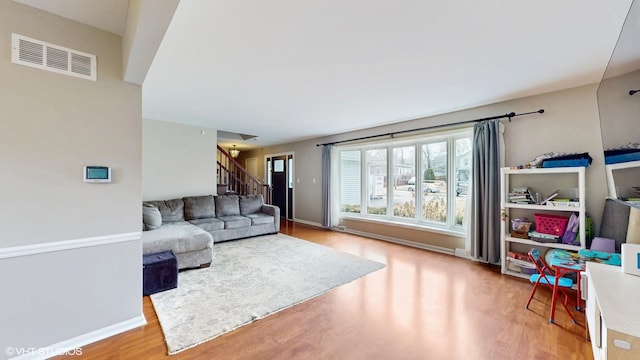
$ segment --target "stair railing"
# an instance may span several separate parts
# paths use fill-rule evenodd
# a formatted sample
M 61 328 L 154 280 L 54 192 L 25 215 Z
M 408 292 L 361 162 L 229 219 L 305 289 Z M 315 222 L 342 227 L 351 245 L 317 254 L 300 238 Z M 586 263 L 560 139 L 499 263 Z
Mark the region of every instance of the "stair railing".
M 248 173 L 246 169 L 239 164 L 228 152 L 218 145 L 216 173 L 217 177 L 218 190 L 218 194 L 233 193 L 240 195 L 253 195 L 262 194 L 266 204 L 271 204 L 272 194 L 272 189 L 270 185 L 264 183 Z

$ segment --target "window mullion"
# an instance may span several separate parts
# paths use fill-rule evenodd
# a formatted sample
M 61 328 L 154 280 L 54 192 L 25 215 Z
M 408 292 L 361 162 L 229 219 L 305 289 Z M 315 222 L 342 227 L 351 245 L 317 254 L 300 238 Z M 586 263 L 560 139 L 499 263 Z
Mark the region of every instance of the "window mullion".
M 366 156 L 366 151 L 363 149 L 361 149 L 360 154 L 361 158 L 360 163 L 361 167 L 360 172 L 361 174 L 360 179 L 361 183 L 360 188 L 361 188 L 360 213 L 362 215 L 366 215 L 366 209 L 368 204 L 368 200 L 367 195 L 368 189 L 367 185 L 369 180 L 368 179 L 368 174 L 366 170 L 367 166 L 366 161 L 367 161 Z
M 447 139 L 448 145 L 447 168 L 447 228 L 452 228 L 455 224 L 455 211 L 456 207 L 455 184 L 455 161 L 456 159 L 455 140 L 452 136 Z
M 418 184 L 422 184 L 422 180 L 424 171 L 423 166 L 423 155 L 421 149 L 421 145 L 422 144 L 418 143 L 415 145 L 416 149 L 416 176 L 414 196 L 415 196 L 416 212 L 416 218 L 415 218 L 417 222 L 422 222 L 423 216 L 423 199 L 421 195 L 419 196 L 421 189 L 418 189 Z
M 393 161 L 394 163 L 393 153 L 391 149 L 393 147 L 390 145 L 386 147 L 387 159 L 387 175 L 386 179 L 387 195 L 386 194 L 387 200 L 387 205 L 386 218 L 393 218 L 393 204 L 394 200 L 393 195 L 393 190 L 392 179 L 394 178 L 393 169 Z

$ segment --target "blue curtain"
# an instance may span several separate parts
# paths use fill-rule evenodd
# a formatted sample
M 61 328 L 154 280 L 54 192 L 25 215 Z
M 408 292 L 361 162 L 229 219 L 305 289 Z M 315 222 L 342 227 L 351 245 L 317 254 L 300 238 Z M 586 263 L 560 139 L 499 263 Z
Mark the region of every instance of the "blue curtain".
M 473 142 L 473 192 L 471 233 L 473 248 L 472 256 L 480 260 L 497 265 L 500 260 L 500 119 L 477 122 L 474 127 Z
M 332 222 L 331 185 L 331 161 L 332 145 L 324 145 L 322 151 L 322 225 L 327 228 L 331 228 L 333 226 Z

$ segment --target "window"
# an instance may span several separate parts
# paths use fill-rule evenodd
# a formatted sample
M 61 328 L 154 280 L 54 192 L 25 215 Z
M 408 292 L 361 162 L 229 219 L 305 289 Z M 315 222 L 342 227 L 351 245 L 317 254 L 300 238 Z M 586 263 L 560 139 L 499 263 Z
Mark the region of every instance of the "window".
M 463 226 L 471 175 L 471 129 L 462 131 L 443 133 L 403 140 L 391 140 L 381 143 L 342 147 L 339 151 L 339 171 L 340 207 L 342 216 L 359 217 L 402 223 L 412 223 L 423 227 L 443 229 L 460 233 L 464 231 Z
M 415 218 L 415 146 L 392 147 L 393 157 L 392 156 L 393 166 L 393 180 L 393 207 L 393 216 L 403 218 Z
M 376 215 L 385 215 L 387 212 L 387 188 L 386 184 L 387 176 L 387 156 L 386 149 L 374 149 L 366 151 L 366 176 L 367 182 L 366 187 L 368 196 L 367 197 L 367 206 L 366 213 Z
M 421 194 L 423 201 L 422 219 L 426 221 L 442 224 L 447 224 L 447 187 L 446 183 L 447 177 L 447 141 L 438 141 L 432 143 L 424 144 L 420 146 L 422 154 L 422 167 L 421 180 L 422 190 Z
M 340 152 L 340 170 L 341 174 L 340 187 L 340 203 L 341 212 L 350 213 L 360 213 L 361 209 L 361 183 L 360 179 L 361 163 L 361 150 L 345 150 Z

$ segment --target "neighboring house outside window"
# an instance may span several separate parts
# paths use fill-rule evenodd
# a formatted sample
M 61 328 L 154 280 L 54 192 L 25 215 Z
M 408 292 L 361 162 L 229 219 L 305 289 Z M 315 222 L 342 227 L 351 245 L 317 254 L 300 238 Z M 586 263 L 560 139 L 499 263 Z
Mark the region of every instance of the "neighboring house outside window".
M 388 222 L 408 223 L 423 227 L 463 233 L 464 218 L 468 198 L 471 175 L 472 134 L 470 129 L 431 134 L 409 139 L 381 141 L 373 143 L 338 147 L 339 170 L 340 210 L 342 217 L 366 218 L 374 221 L 378 219 Z

